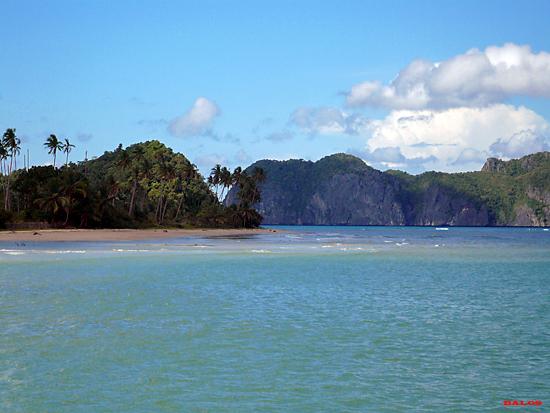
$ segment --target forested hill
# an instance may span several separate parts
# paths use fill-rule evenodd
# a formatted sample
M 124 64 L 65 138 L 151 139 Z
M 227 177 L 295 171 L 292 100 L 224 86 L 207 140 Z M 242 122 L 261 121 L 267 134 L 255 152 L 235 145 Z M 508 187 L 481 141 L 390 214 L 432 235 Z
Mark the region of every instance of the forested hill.
M 261 160 L 250 166 L 247 171 L 259 166 L 265 171 L 266 179 L 260 185 L 262 200 L 256 206 L 266 224 L 368 225 L 444 225 L 487 226 L 491 225 L 532 226 L 550 225 L 550 152 L 542 152 L 511 161 L 504 161 L 490 158 L 480 172 L 452 173 L 427 172 L 416 176 L 398 171 L 381 172 L 370 167 L 358 158 L 345 154 L 332 155 L 315 162 L 300 160 L 279 161 Z M 231 190 L 225 204 L 232 204 L 238 190 Z
M 48 166 L 37 166 L 14 170 L 0 176 L 0 185 L 4 208 L 0 209 L 0 226 L 29 223 L 46 223 L 50 226 L 131 228 L 157 226 L 248 227 L 258 226 L 262 218 L 250 206 L 253 199 L 259 198 L 254 179 L 240 172 L 240 167 L 223 182 L 225 186 L 231 185 L 246 188 L 237 206 L 224 207 L 195 166 L 182 154 L 176 153 L 158 141 L 153 140 L 123 148 L 121 144 L 113 151 L 109 151 L 95 159 L 74 163 L 67 162 L 62 167 Z M 212 171 L 228 170 L 217 165 Z M 218 178 L 215 187 L 221 184 Z

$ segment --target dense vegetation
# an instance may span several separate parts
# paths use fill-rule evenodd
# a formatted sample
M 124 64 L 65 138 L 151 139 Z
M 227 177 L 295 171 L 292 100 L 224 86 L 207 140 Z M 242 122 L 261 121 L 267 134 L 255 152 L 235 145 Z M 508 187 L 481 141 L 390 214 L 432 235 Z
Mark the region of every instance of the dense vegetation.
M 530 207 L 544 225 L 548 225 L 547 211 L 550 207 L 542 198 L 543 193 L 550 193 L 550 152 L 542 152 L 507 161 L 491 158 L 486 163 L 481 171 L 460 173 L 450 173 L 428 172 L 415 176 L 399 171 L 387 171 L 401 180 L 404 189 L 413 200 L 428 188 L 438 185 L 456 194 L 466 195 L 478 204 L 487 206 L 493 223 L 499 225 L 503 225 L 514 221 L 517 208 L 523 205 Z
M 285 207 L 296 210 L 302 210 L 306 207 L 310 194 L 321 187 L 322 183 L 335 174 L 341 174 L 358 173 L 367 170 L 376 171 L 368 166 L 360 159 L 347 154 L 336 154 L 322 158 L 316 162 L 293 159 L 285 161 L 259 160 L 245 170 L 249 172 L 259 168 L 268 175 L 270 184 L 276 183 L 290 194 L 286 199 L 287 205 Z M 229 205 L 233 200 L 234 191 L 226 200 Z
M 361 159 L 345 154 L 330 155 L 316 162 L 300 160 L 279 161 L 261 160 L 254 163 L 247 170 L 259 167 L 266 171 L 268 178 L 265 184 L 260 185 L 265 195 L 266 203 L 257 206 L 268 222 L 291 224 L 304 217 L 290 211 L 313 211 L 307 218 L 328 214 L 346 222 L 346 217 L 337 216 L 355 200 L 336 202 L 340 188 L 334 185 L 348 184 L 349 197 L 367 194 L 365 198 L 385 200 L 384 206 L 369 206 L 355 202 L 351 216 L 363 215 L 367 223 L 369 215 L 381 217 L 380 207 L 389 211 L 396 205 L 403 213 L 402 225 L 425 225 L 429 222 L 452 225 L 459 221 L 463 225 L 550 225 L 550 152 L 543 152 L 526 156 L 520 159 L 506 161 L 490 158 L 481 171 L 460 173 L 427 172 L 417 175 L 393 170 L 381 172 L 369 167 Z M 457 220 L 463 210 L 473 208 L 478 212 L 470 217 Z M 480 224 L 483 214 L 487 214 L 486 223 Z M 382 222 L 396 222 L 389 219 L 378 218 Z M 232 200 L 236 193 L 230 193 L 228 199 Z
M 126 228 L 161 226 L 238 227 L 256 227 L 261 223 L 261 217 L 251 206 L 261 199 L 257 183 L 264 179 L 263 171 L 256 169 L 252 175 L 237 168 L 232 172 L 217 164 L 206 182 L 191 162 L 183 155 L 172 150 L 156 140 L 135 144 L 123 149 L 121 145 L 97 158 L 76 163 L 69 162 L 69 155 L 74 146 L 67 140 L 60 142 L 55 135 L 50 135 L 44 145 L 53 158 L 53 166 L 35 166 L 18 169 L 16 163 L 21 151 L 20 144 L 14 129 L 8 129 L 4 134 L 0 148 L 0 163 L 2 167 L 0 181 L 0 191 L 3 201 L 3 207 L 0 213 L 0 224 L 32 222 L 46 222 L 53 226 L 89 228 L 99 227 Z M 232 187 L 238 188 L 238 202 L 229 207 L 223 206 L 217 195 Z M 55 167 L 57 156 L 60 152 L 65 153 L 65 163 L 60 167 Z

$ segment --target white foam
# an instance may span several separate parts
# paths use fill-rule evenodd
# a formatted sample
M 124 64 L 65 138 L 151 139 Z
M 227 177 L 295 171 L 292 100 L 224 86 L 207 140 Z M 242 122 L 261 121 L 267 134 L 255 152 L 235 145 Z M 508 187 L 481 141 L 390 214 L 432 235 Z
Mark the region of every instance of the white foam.
M 436 227 L 435 230 L 440 231 L 447 231 L 450 229 L 446 227 Z
M 359 251 L 364 249 L 361 247 L 344 247 L 339 249 L 342 251 Z
M 112 249 L 112 251 L 117 252 L 149 252 L 152 250 L 142 249 Z
M 254 249 L 250 251 L 253 253 L 270 253 L 273 251 L 261 249 Z
M 24 255 L 27 253 L 20 251 L 4 251 L 3 250 L 4 254 L 11 255 Z
M 86 253 L 86 250 L 44 250 L 43 253 L 50 254 L 82 254 Z

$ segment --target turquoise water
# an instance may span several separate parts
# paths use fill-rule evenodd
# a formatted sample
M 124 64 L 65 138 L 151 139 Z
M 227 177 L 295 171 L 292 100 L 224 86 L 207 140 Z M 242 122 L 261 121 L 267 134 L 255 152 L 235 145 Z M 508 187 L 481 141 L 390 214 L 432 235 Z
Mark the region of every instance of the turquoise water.
M 245 238 L 189 239 L 115 243 L 0 243 L 0 412 L 502 412 L 505 399 L 541 400 L 546 404 L 523 411 L 545 411 L 550 402 L 550 232 L 540 229 L 452 228 L 445 232 L 427 228 L 293 227 L 291 231 Z

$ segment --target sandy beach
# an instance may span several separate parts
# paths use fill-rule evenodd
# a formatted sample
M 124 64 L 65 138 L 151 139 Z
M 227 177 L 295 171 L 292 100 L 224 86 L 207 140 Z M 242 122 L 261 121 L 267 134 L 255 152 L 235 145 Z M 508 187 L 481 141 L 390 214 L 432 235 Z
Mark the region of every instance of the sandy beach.
M 272 233 L 278 231 L 269 229 L 55 229 L 51 230 L 6 231 L 0 231 L 0 241 L 91 241 L 124 241 L 171 238 L 180 237 L 230 237 Z

